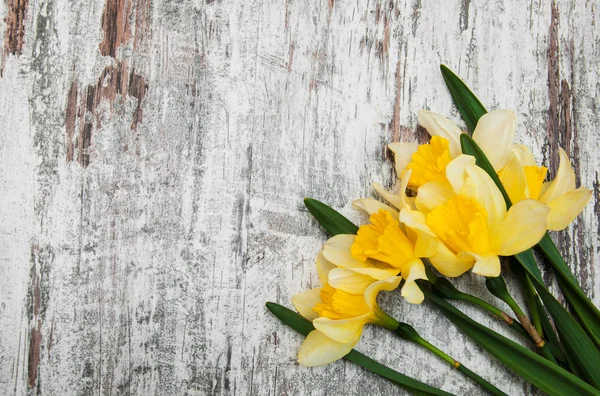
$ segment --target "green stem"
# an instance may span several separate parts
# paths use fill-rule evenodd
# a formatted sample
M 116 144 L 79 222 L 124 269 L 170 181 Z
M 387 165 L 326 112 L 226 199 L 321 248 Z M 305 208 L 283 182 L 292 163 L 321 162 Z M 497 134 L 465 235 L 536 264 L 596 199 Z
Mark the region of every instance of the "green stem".
M 484 379 L 463 365 L 459 362 L 430 343 L 419 335 L 413 327 L 405 323 L 398 323 L 398 327 L 393 331 L 402 338 L 406 340 L 414 343 L 428 350 L 436 355 L 453 367 L 480 385 L 494 395 L 506 396 L 506 394 Z

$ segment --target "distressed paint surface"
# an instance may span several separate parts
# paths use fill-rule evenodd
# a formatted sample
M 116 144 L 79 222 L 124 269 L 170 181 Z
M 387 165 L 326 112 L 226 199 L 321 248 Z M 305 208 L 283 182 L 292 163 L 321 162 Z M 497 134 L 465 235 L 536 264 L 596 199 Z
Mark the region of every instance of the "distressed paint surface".
M 600 304 L 600 249 L 599 113 L 600 29 L 596 20 L 599 1 L 353 1 L 186 1 L 164 0 L 48 1 L 4 0 L 0 6 L 4 43 L 0 87 L 0 395 L 151 395 L 397 395 L 399 389 L 345 361 L 310 370 L 294 363 L 301 339 L 266 312 L 264 301 L 276 301 L 289 306 L 292 294 L 317 285 L 314 258 L 326 237 L 301 204 L 306 195 L 328 202 L 356 221 L 363 220 L 350 207 L 351 200 L 371 195 L 370 182 L 395 185 L 387 142 L 424 140 L 427 134 L 417 124 L 417 109 L 425 108 L 458 118 L 437 67 L 442 62 L 457 70 L 489 108 L 514 107 L 519 118 L 518 140 L 531 146 L 537 158 L 556 172 L 559 145 L 571 155 L 578 180 L 596 193 L 584 213 L 566 231 L 553 234 L 594 303 Z M 536 394 L 533 389 L 486 356 L 428 304 L 408 306 L 395 294 L 381 297 L 381 303 L 428 338 L 510 394 Z M 400 371 L 457 394 L 481 395 L 481 390 L 426 353 L 375 328 L 368 328 L 358 349 Z M 467 274 L 456 283 L 491 301 L 480 278 Z M 469 307 L 461 306 L 482 322 L 504 333 L 500 324 Z

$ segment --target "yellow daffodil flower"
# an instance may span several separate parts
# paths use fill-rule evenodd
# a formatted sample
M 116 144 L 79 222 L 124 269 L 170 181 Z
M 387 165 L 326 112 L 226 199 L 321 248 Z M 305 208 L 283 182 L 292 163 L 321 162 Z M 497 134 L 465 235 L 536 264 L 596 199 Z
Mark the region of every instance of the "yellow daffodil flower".
M 544 182 L 547 171 L 545 167 L 537 165 L 532 153 L 524 145 L 515 145 L 511 156 L 506 166 L 498 173 L 500 180 L 505 188 L 512 202 L 515 203 L 527 198 L 535 199 L 547 204 L 550 209 L 548 216 L 548 230 L 561 230 L 567 227 L 583 210 L 591 198 L 592 191 L 583 187 L 575 189 L 575 174 L 564 150 L 559 148 L 560 163 L 556 178 L 551 182 Z
M 368 211 L 370 215 L 370 224 L 361 226 L 351 248 L 351 254 L 354 259 L 366 263 L 373 262 L 384 263 L 400 272 L 405 281 L 400 294 L 410 303 L 418 304 L 422 302 L 425 297 L 415 281 L 419 279 L 427 279 L 424 265 L 421 258 L 431 257 L 436 253 L 439 242 L 433 233 L 425 227 L 406 227 L 398 221 L 398 213 L 392 209 L 380 209 L 375 212 L 376 204 L 371 203 L 372 207 Z M 366 207 L 365 200 L 357 204 Z
M 378 307 L 376 299 L 381 290 L 390 291 L 398 287 L 401 277 L 392 277 L 372 283 L 367 287 L 362 295 L 350 294 L 326 284 L 321 288 L 317 288 L 295 295 L 292 299 L 293 304 L 300 314 L 313 322 L 315 328 L 305 339 L 298 353 L 298 362 L 306 366 L 317 366 L 330 363 L 343 357 L 353 348 L 360 339 L 364 325 L 370 323 L 392 328 L 398 324 Z
M 401 178 L 406 170 L 412 170 L 412 175 L 407 182 L 408 186 L 416 190 L 421 186 L 429 182 L 443 182 L 445 178 L 445 170 L 450 161 L 461 154 L 460 138 L 461 130 L 454 122 L 438 114 L 422 110 L 419 113 L 419 122 L 429 133 L 432 137 L 429 144 L 403 143 L 405 142 L 392 143 L 388 146 L 394 155 L 397 174 Z M 473 139 L 481 147 L 496 171 L 500 171 L 506 164 L 510 158 L 516 125 L 516 118 L 514 112 L 510 110 L 494 110 L 481 117 L 473 134 Z
M 438 253 L 430 260 L 437 270 L 447 276 L 457 276 L 472 267 L 473 272 L 484 276 L 495 277 L 501 274 L 499 256 L 510 256 L 521 252 L 535 245 L 545 233 L 549 208 L 544 203 L 531 199 L 524 199 L 514 205 L 507 211 L 504 200 L 499 190 L 487 173 L 476 165 L 473 156 L 460 155 L 447 165 L 446 175 L 448 181 L 447 185 L 437 185 L 429 192 L 427 184 L 420 188 L 417 198 L 418 205 L 431 209 L 425 214 L 416 214 L 405 209 L 399 214 L 402 221 L 424 222 L 432 230 L 448 249 L 438 249 Z M 423 188 L 426 194 L 420 197 Z

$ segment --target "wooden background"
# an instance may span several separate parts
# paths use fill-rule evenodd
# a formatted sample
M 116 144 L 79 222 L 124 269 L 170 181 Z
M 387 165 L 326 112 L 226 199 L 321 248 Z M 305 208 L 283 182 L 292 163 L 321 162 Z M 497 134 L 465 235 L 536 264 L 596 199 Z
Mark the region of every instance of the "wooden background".
M 0 7 L 0 34 L 4 34 L 0 82 L 0 395 L 398 395 L 396 387 L 345 361 L 310 370 L 295 363 L 300 337 L 268 315 L 263 303 L 269 300 L 289 305 L 291 295 L 318 284 L 313 261 L 326 236 L 301 204 L 304 196 L 324 200 L 358 222 L 362 219 L 350 207 L 352 199 L 373 195 L 370 182 L 394 183 L 387 142 L 424 140 L 426 135 L 417 125 L 417 110 L 423 107 L 459 119 L 438 70 L 441 61 L 458 72 L 489 108 L 515 108 L 519 122 L 517 139 L 531 146 L 537 158 L 556 172 L 559 144 L 571 155 L 579 183 L 595 189 L 593 201 L 568 230 L 554 234 L 587 292 L 600 304 L 599 238 L 600 186 L 600 113 L 599 109 L 600 39 L 599 2 L 579 0 L 552 1 L 292 0 L 55 0 L 2 0 Z M 380 298 L 382 305 L 511 395 L 536 393 L 532 388 L 496 363 L 446 321 L 431 305 L 409 306 L 394 293 Z M 457 394 L 476 395 L 482 391 L 432 356 L 375 328 L 368 328 L 358 349 L 405 373 Z M 488 299 L 481 278 L 467 274 L 456 283 Z M 467 308 L 479 321 L 504 331 L 493 319 Z

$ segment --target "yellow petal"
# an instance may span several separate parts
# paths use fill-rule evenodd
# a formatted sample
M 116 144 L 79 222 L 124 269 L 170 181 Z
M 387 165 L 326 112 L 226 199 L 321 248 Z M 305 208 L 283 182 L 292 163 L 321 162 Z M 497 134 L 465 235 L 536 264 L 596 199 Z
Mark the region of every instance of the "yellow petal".
M 557 231 L 566 228 L 583 210 L 591 198 L 592 193 L 593 192 L 583 187 L 577 189 L 566 193 L 549 203 L 550 211 L 548 218 L 548 222 L 547 229 Z
M 379 292 L 383 290 L 384 291 L 389 291 L 393 290 L 397 288 L 402 278 L 398 276 L 394 276 L 374 283 L 367 288 L 364 295 L 366 304 L 370 307 L 371 311 L 375 311 L 378 307 L 376 299 Z
M 415 281 L 418 279 L 427 279 L 423 262 L 419 259 L 410 263 L 402 273 L 402 277 L 405 278 L 405 282 L 401 290 L 401 294 L 407 302 L 414 304 L 420 304 L 424 300 L 424 296 L 421 290 Z
M 453 158 L 461 154 L 460 135 L 462 132 L 458 126 L 452 121 L 439 114 L 423 110 L 420 110 L 418 114 L 419 123 L 428 131 L 431 136 L 439 136 L 448 140 L 450 144 L 450 153 Z
M 371 268 L 355 268 L 351 270 L 360 274 L 367 275 L 371 277 L 376 280 L 384 280 L 393 276 L 397 276 L 400 271 L 399 269 L 390 267 L 388 268 Z
M 347 234 L 339 234 L 329 239 L 325 244 L 323 248 L 323 256 L 330 262 L 339 267 L 350 268 L 362 268 L 370 266 L 366 262 L 355 259 L 351 254 L 351 247 L 356 236 Z
M 489 175 L 481 168 L 475 165 L 468 165 L 466 168 L 468 178 L 463 187 L 460 194 L 477 200 L 486 211 L 488 215 L 488 223 L 493 227 L 502 220 L 506 212 L 506 204 L 500 191 Z
M 363 294 L 367 287 L 377 280 L 368 275 L 358 273 L 350 269 L 342 268 L 335 268 L 330 272 L 329 279 L 329 284 L 333 287 L 351 294 Z
M 373 187 L 379 195 L 389 202 L 395 207 L 401 209 L 404 205 L 401 195 L 405 193 L 401 189 L 399 194 L 394 194 L 388 191 L 380 184 L 376 182 L 372 184 Z
M 456 277 L 461 275 L 473 267 L 474 259 L 470 256 L 458 256 L 451 251 L 444 243 L 439 243 L 437 253 L 429 259 L 436 270 L 443 275 L 449 277 Z
M 411 161 L 412 155 L 417 151 L 419 144 L 417 143 L 412 143 L 396 142 L 388 145 L 388 147 L 394 154 L 395 165 L 396 173 L 399 177 L 403 173 L 407 166 Z
M 513 151 L 507 164 L 498 174 L 500 180 L 510 198 L 512 203 L 515 203 L 526 198 L 527 186 L 527 179 L 522 165 L 517 154 Z
M 427 213 L 436 207 L 445 203 L 455 195 L 451 185 L 447 182 L 430 182 L 425 184 L 418 189 L 418 193 L 415 202 L 417 209 L 422 212 Z
M 466 167 L 471 166 L 475 166 L 476 162 L 475 158 L 473 156 L 465 155 L 460 155 L 448 164 L 446 168 L 446 174 L 448 181 L 451 185 L 455 193 L 459 193 L 461 190 L 467 176 Z
M 387 205 L 377 200 L 370 198 L 365 199 L 360 199 L 353 201 L 352 206 L 356 209 L 362 210 L 366 212 L 370 216 L 375 213 L 382 209 L 390 213 L 394 219 L 398 220 L 398 211 Z
M 546 230 L 547 221 L 547 217 L 549 210 L 548 206 L 541 202 L 531 199 L 525 199 L 511 206 L 505 217 L 491 233 L 492 243 L 492 250 L 498 254 L 504 256 L 514 255 L 530 248 L 539 242 Z
M 505 166 L 509 159 L 512 150 L 515 130 L 516 128 L 516 116 L 512 110 L 499 109 L 489 112 L 480 118 L 473 134 L 473 138 L 486 155 L 494 169 L 498 172 Z
M 575 175 L 570 163 L 568 156 L 562 148 L 559 148 L 560 164 L 555 178 L 546 188 L 543 194 L 541 195 L 540 200 L 547 203 L 556 199 L 566 193 L 575 190 Z
M 363 327 L 371 318 L 371 315 L 365 315 L 354 318 L 333 320 L 325 317 L 317 318 L 313 320 L 314 327 L 328 337 L 335 341 L 346 343 L 357 342 L 362 333 Z
M 321 285 L 325 285 L 328 281 L 328 275 L 331 270 L 336 266 L 324 257 L 322 249 L 318 254 L 316 260 L 316 265 L 317 271 Z
M 341 343 L 333 340 L 316 330 L 312 330 L 306 338 L 299 349 L 298 356 L 298 362 L 303 365 L 309 367 L 324 365 L 342 358 L 351 351 L 358 340 L 353 340 L 353 342 Z
M 537 166 L 535 158 L 533 154 L 528 147 L 522 144 L 513 144 L 513 154 L 517 155 L 518 159 L 522 166 Z
M 313 289 L 296 294 L 292 298 L 292 303 L 296 310 L 305 318 L 311 321 L 317 318 L 318 314 L 312 308 L 317 304 L 321 302 L 320 292 L 321 294 L 321 288 L 315 288 Z
M 500 275 L 501 271 L 501 266 L 500 261 L 498 256 L 493 254 L 481 255 L 471 253 L 467 253 L 462 255 L 470 254 L 475 260 L 475 264 L 473 265 L 472 272 L 476 274 L 488 277 L 496 277 Z
M 400 214 L 400 221 L 404 223 L 407 227 L 407 235 L 414 244 L 414 251 L 413 255 L 416 257 L 425 258 L 433 256 L 437 251 L 439 241 L 437 237 L 430 228 L 426 225 L 426 215 L 418 211 L 412 211 L 403 209 Z

